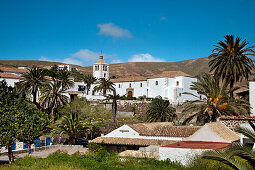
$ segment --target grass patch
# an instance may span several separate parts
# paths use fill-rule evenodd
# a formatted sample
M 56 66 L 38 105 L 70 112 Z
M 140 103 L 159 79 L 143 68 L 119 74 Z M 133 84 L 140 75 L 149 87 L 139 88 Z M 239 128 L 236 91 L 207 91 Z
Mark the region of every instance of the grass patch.
M 138 170 L 142 169 L 151 170 L 158 169 L 165 170 L 163 169 L 177 170 L 190 169 L 194 170 L 199 169 L 197 170 L 208 169 L 225 169 L 229 168 L 222 164 L 215 161 L 208 160 L 204 160 L 198 157 L 193 160 L 188 166 L 184 167 L 180 163 L 167 160 L 161 161 L 153 159 L 147 158 L 141 158 L 125 157 L 127 158 L 118 157 L 116 153 L 109 153 L 104 150 L 102 150 L 96 153 L 89 153 L 85 155 L 81 155 L 77 153 L 70 156 L 66 153 L 62 152 L 57 152 L 48 156 L 47 158 L 37 158 L 28 156 L 16 161 L 12 164 L 1 165 L 0 169 L 9 170 L 13 170 L 20 169 L 24 170 L 45 169 L 55 170 L 86 169 L 112 169 L 127 169 Z

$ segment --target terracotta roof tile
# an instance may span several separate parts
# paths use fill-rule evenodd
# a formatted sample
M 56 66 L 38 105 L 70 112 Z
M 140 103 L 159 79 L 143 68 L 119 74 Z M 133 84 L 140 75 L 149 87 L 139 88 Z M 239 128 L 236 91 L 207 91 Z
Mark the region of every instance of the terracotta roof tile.
M 123 145 L 129 145 L 142 146 L 146 146 L 153 145 L 164 146 L 173 143 L 177 142 L 175 141 L 169 140 L 165 140 L 147 139 L 130 138 L 126 138 L 110 137 L 97 137 L 90 142 L 95 143 L 102 143 L 106 144 Z
M 128 77 L 113 79 L 110 80 L 115 83 L 118 82 L 128 82 L 143 81 L 147 81 L 147 79 L 160 78 L 172 78 L 177 76 L 181 76 L 192 77 L 192 76 L 181 71 L 165 71 L 161 73 L 153 76 L 140 76 Z
M 195 133 L 195 132 L 201 128 L 200 126 L 174 126 L 172 122 L 157 122 L 155 123 L 141 123 L 130 125 L 128 125 L 129 127 L 133 129 L 137 132 L 142 136 L 157 136 L 174 137 L 188 137 Z
M 0 66 L 0 70 L 4 71 L 2 72 L 7 72 L 20 73 L 25 73 L 29 71 L 26 69 L 20 69 L 16 68 L 4 67 Z
M 154 78 L 161 77 L 165 77 L 172 78 L 177 76 L 181 76 L 192 77 L 192 76 L 181 71 L 165 71 L 161 73 L 154 76 L 152 77 Z
M 217 135 L 226 140 L 229 141 L 233 142 L 239 140 L 240 138 L 240 136 L 236 133 L 228 128 L 228 127 L 223 124 L 224 123 L 218 122 L 211 122 L 213 123 L 209 123 L 205 124 L 208 125 Z
M 183 141 L 175 143 L 168 145 L 162 147 L 178 148 L 182 148 L 197 149 L 222 149 L 227 147 L 231 145 L 231 143 L 216 142 L 212 142 L 196 141 Z
M 14 74 L 8 73 L 0 73 L 0 78 L 3 77 L 1 78 L 6 78 L 19 79 L 24 79 L 22 77 Z

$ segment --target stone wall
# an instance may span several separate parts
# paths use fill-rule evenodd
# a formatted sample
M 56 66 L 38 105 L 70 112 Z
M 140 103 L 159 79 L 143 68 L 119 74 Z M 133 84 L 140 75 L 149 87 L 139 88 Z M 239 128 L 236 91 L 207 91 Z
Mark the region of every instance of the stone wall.
M 135 101 L 131 100 L 120 100 L 117 102 L 118 106 L 118 111 L 121 112 L 134 112 L 134 115 L 138 115 L 142 117 L 146 117 L 146 112 L 149 106 L 150 102 L 151 101 L 139 101 L 133 100 Z
M 241 125 L 239 124 L 248 123 L 248 120 L 251 120 L 254 124 L 255 122 L 255 117 L 223 117 L 219 118 L 219 121 L 225 125 L 230 129 L 233 130 L 238 127 Z

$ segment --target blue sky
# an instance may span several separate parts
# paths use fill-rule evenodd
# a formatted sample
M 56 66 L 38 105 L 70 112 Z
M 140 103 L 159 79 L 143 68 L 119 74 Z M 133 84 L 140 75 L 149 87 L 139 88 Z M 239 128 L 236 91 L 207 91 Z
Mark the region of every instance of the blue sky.
M 251 45 L 255 45 L 255 9 L 255 0 L 183 0 L 177 1 L 163 0 L 130 0 L 126 1 L 122 0 L 107 0 L 102 1 L 98 0 L 93 1 L 89 0 L 68 0 L 30 0 L 16 0 L 0 0 L 0 59 L 5 60 L 39 60 L 58 61 L 86 66 L 91 64 L 96 61 L 102 49 L 105 56 L 105 60 L 110 63 L 144 61 L 163 61 L 170 62 L 197 58 L 206 57 L 210 54 L 214 44 L 219 40 L 223 40 L 225 34 L 231 34 L 245 38 Z

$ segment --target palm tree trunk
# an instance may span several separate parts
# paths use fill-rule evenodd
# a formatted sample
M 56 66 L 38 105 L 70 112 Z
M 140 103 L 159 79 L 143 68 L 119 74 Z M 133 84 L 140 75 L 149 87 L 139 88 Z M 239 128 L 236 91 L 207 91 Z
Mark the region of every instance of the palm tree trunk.
M 87 83 L 87 95 L 88 95 L 90 87 L 89 83 L 88 85 Z
M 231 79 L 230 82 L 230 88 L 231 90 L 234 86 L 234 80 Z M 230 94 L 230 99 L 233 100 L 234 98 L 234 94 L 233 90 Z
M 103 95 L 106 96 L 106 89 L 103 89 Z
M 9 163 L 11 164 L 14 160 L 13 153 L 11 147 L 11 145 L 8 145 L 8 151 Z
M 111 121 L 114 122 L 116 121 L 117 109 L 117 102 L 114 98 L 112 105 L 112 114 Z

